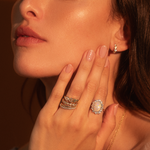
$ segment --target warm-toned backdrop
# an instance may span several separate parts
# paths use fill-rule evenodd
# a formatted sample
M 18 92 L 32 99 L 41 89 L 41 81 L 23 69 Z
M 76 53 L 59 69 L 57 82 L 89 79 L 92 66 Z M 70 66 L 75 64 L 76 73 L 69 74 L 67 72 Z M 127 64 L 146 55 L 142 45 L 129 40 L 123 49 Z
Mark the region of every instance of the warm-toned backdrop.
M 33 123 L 30 117 L 21 104 L 20 91 L 21 88 L 25 78 L 21 77 L 20 77 L 14 72 L 12 63 L 13 61 L 13 54 L 11 49 L 10 40 L 10 19 L 11 9 L 15 0 L 0 0 L 0 71 L 0 123 L 0 150 L 8 150 L 15 146 L 20 146 L 28 142 L 31 130 L 32 130 Z

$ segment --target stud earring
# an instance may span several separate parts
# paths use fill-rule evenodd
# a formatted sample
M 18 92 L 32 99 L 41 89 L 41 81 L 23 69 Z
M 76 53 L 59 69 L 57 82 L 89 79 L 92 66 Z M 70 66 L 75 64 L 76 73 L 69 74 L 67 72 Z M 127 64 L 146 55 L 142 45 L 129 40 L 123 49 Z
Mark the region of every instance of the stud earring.
M 117 45 L 115 44 L 113 52 L 114 54 L 117 53 Z

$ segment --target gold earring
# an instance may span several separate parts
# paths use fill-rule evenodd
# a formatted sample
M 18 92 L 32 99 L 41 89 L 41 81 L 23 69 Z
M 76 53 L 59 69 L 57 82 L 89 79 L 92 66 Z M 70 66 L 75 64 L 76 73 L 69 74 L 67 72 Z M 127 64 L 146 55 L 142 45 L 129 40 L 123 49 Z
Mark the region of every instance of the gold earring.
M 117 44 L 115 44 L 113 52 L 114 54 L 117 53 Z

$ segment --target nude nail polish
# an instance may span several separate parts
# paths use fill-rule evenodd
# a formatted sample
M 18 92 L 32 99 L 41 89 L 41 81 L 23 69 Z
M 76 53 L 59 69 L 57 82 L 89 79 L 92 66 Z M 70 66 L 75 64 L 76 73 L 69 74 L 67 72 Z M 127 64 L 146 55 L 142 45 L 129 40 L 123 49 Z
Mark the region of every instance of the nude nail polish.
M 116 115 L 118 108 L 119 104 L 116 104 L 115 108 L 114 106 L 114 115 Z
M 70 64 L 68 64 L 65 68 L 65 72 L 68 73 L 70 73 L 72 69 L 72 65 Z
M 94 51 L 93 50 L 89 50 L 87 53 L 86 59 L 89 61 L 93 61 L 92 60 L 94 56 Z
M 107 52 L 107 48 L 104 44 L 100 49 L 99 54 L 101 58 L 104 58 Z

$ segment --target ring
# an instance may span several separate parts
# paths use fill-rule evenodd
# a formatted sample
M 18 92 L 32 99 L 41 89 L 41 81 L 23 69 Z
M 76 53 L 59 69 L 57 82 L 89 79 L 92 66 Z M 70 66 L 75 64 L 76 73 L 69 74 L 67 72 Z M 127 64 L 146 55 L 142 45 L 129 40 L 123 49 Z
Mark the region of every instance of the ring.
M 66 96 L 64 96 L 65 101 L 72 103 L 78 103 L 79 100 L 72 98 L 70 98 Z
M 74 103 L 70 103 L 66 101 L 64 100 L 66 99 L 62 99 L 62 103 L 67 105 L 68 106 L 73 106 L 74 107 L 78 105 Z
M 60 105 L 59 106 L 64 109 L 70 109 L 68 110 L 72 109 L 75 109 L 77 105 L 79 100 L 72 98 L 70 98 L 66 96 L 64 96 L 64 97 L 61 101 Z
M 101 100 L 94 100 L 91 104 L 91 109 L 94 114 L 100 114 L 103 110 L 103 104 Z
M 72 106 L 68 106 L 62 103 L 60 103 L 60 107 L 64 109 L 68 109 L 71 110 L 76 108 L 76 106 L 74 107 Z

